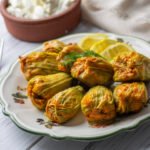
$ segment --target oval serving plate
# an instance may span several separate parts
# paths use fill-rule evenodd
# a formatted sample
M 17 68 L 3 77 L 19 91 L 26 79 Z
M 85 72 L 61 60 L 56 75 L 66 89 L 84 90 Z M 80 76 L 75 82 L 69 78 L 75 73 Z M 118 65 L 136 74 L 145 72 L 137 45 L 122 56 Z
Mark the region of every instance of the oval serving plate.
M 37 110 L 31 103 L 29 99 L 24 99 L 21 101 L 15 101 L 12 95 L 17 92 L 17 87 L 26 87 L 27 83 L 22 74 L 20 68 L 18 59 L 12 66 L 7 75 L 3 79 L 0 86 L 0 101 L 2 105 L 4 114 L 8 115 L 17 126 L 26 131 L 37 134 L 50 136 L 51 138 L 58 139 L 62 139 L 85 140 L 99 140 L 113 135 L 121 131 L 132 129 L 136 127 L 142 122 L 150 118 L 150 104 L 140 112 L 136 114 L 125 117 L 120 120 L 116 121 L 114 124 L 107 126 L 103 128 L 91 128 L 86 121 L 81 112 L 74 118 L 67 123 L 59 126 L 54 126 L 51 128 L 49 128 L 44 116 L 44 112 Z M 140 39 L 132 37 L 106 33 L 109 37 L 113 39 L 122 38 L 126 42 L 130 44 L 139 52 L 150 58 L 150 45 L 146 42 Z M 79 42 L 80 39 L 89 33 L 84 33 L 82 34 L 76 34 L 64 37 L 59 39 L 60 40 L 67 43 L 72 43 Z M 34 51 L 40 51 L 42 46 L 33 50 Z

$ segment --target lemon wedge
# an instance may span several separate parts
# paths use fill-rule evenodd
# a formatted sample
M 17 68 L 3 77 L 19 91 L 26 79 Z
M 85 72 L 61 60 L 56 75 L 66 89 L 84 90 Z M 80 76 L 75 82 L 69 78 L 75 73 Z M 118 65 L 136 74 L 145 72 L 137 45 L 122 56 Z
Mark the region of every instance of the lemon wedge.
M 91 46 L 91 50 L 99 54 L 103 51 L 108 47 L 117 43 L 118 43 L 118 41 L 106 38 L 104 39 L 103 39 L 97 42 Z
M 80 40 L 79 45 L 83 50 L 90 50 L 92 46 L 92 45 L 105 38 L 109 38 L 108 37 L 106 34 L 96 33 L 92 33 L 94 34 L 89 34 L 89 35 L 85 37 Z
M 108 60 L 108 61 L 112 61 L 113 59 L 119 55 L 126 54 L 132 51 L 134 51 L 132 47 L 127 44 L 123 43 L 117 43 L 115 44 L 110 46 L 105 49 L 101 54 L 101 56 L 102 56 Z

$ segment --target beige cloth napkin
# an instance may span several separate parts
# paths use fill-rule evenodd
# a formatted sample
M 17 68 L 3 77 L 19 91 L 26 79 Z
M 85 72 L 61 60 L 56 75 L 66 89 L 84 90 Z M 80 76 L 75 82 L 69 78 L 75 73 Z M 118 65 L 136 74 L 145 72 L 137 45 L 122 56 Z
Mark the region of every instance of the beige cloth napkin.
M 144 39 L 148 41 L 150 41 L 150 0 L 82 0 L 82 11 L 83 19 L 90 22 L 95 25 L 110 32 L 111 32 L 130 35 L 139 37 Z

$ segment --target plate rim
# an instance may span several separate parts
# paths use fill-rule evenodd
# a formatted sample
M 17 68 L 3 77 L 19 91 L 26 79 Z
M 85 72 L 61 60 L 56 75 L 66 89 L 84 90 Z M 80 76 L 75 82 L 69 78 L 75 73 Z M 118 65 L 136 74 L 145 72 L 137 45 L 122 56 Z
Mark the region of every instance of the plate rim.
M 91 137 L 83 137 L 65 136 L 59 136 L 53 135 L 49 133 L 43 133 L 36 131 L 32 131 L 34 130 L 25 127 L 19 123 L 15 117 L 15 115 L 14 113 L 7 110 L 7 103 L 6 105 L 5 100 L 2 95 L 3 82 L 7 79 L 12 72 L 12 71 L 14 67 L 18 61 L 17 59 L 9 68 L 6 74 L 8 75 L 2 77 L 0 81 L 0 103 L 2 106 L 2 110 L 3 114 L 9 117 L 16 126 L 25 131 L 30 133 L 43 136 L 47 136 L 53 139 L 60 140 L 69 140 L 86 141 L 96 141 L 108 138 L 118 134 L 124 132 L 130 131 L 135 129 L 139 126 L 144 122 L 150 119 L 150 115 L 143 118 L 137 121 L 128 127 L 125 127 L 116 131 L 113 131 L 104 135 L 97 136 Z M 132 38 L 136 40 L 141 40 L 139 41 L 143 42 L 150 47 L 150 44 L 146 41 L 142 39 L 132 36 L 130 36 L 118 34 L 106 32 L 105 34 L 111 35 L 120 36 L 127 38 Z M 89 33 L 79 33 L 68 35 L 57 39 L 59 40 L 63 40 L 77 36 L 83 36 L 95 33 L 93 32 Z M 34 51 L 38 50 L 41 46 L 37 46 L 39 47 L 33 49 L 32 51 Z M 31 52 L 27 52 L 22 55 L 25 55 Z M 101 32 L 94 32 L 97 33 L 103 33 Z

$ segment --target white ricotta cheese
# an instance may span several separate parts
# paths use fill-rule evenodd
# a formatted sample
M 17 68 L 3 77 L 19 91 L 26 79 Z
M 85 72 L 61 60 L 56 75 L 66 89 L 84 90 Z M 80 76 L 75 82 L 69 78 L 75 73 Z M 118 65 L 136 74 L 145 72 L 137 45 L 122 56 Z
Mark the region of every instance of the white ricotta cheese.
M 64 11 L 70 7 L 70 5 L 76 0 L 9 0 L 9 4 L 7 8 L 7 11 L 12 15 L 17 16 L 15 17 L 20 17 L 28 19 L 40 19 L 48 17 L 53 15 L 58 14 Z

